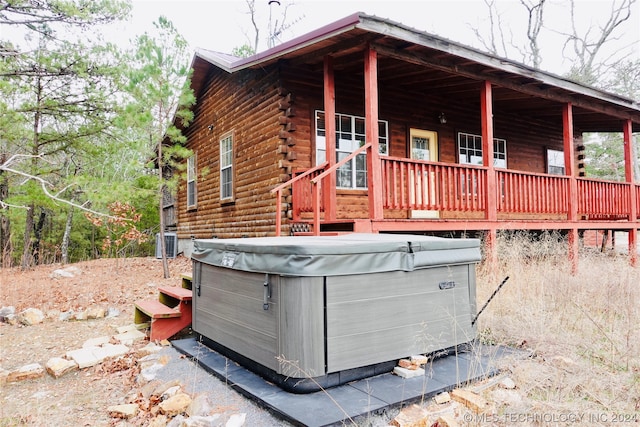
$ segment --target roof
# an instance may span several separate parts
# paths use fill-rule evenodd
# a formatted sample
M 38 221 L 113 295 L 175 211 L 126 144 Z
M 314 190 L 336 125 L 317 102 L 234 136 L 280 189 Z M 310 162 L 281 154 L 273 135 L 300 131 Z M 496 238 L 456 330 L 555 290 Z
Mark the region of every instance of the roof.
M 483 52 L 477 49 L 385 19 L 360 13 L 356 13 L 248 58 L 238 58 L 227 54 L 201 49 L 196 50 L 192 65 L 194 69 L 192 85 L 197 94 L 212 65 L 228 73 L 235 73 L 249 68 L 264 67 L 283 59 L 293 60 L 311 67 L 321 67 L 325 54 L 334 56 L 335 68 L 357 75 L 363 74 L 361 49 L 368 43 L 378 52 L 378 77 L 381 84 L 388 82 L 407 86 L 407 90 L 436 93 L 440 90 L 443 95 L 450 96 L 453 89 L 459 98 L 477 99 L 478 80 L 490 80 L 494 86 L 494 112 L 518 110 L 520 114 L 531 114 L 541 120 L 560 120 L 562 103 L 571 102 L 574 106 L 574 124 L 585 131 L 618 131 L 622 130 L 621 119 L 631 119 L 634 124 L 634 131 L 640 131 L 640 104 L 635 100 L 601 90 L 504 58 Z

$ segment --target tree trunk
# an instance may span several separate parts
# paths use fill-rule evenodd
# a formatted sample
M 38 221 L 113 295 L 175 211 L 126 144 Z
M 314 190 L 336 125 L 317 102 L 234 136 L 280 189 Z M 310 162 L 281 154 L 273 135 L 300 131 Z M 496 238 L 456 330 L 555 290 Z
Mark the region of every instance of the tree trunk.
M 37 224 L 34 229 L 33 250 L 33 257 L 34 265 L 39 265 L 42 259 L 40 250 L 42 235 L 42 230 L 43 230 L 46 217 L 46 211 L 41 207 L 40 213 Z
M 161 253 L 162 262 L 164 278 L 166 279 L 170 278 L 170 274 L 166 250 L 165 233 L 164 203 L 164 175 L 162 153 L 162 140 L 158 145 L 158 171 L 160 179 L 159 198 L 159 224 L 160 229 L 159 233 Z
M 61 245 L 61 260 L 62 264 L 67 264 L 69 258 L 68 256 L 70 239 L 74 210 L 73 206 L 70 206 L 67 215 L 63 237 Z
M 12 266 L 11 257 L 11 237 L 10 220 L 8 214 L 8 209 L 0 209 L 0 265 L 4 268 L 8 268 Z M 3 201 L 7 199 L 9 195 L 8 178 L 4 171 L 0 171 L 0 201 Z M 3 153 L 0 157 L 0 163 L 4 164 L 6 160 L 6 154 Z
M 27 269 L 32 265 L 32 244 L 31 235 L 34 225 L 34 211 L 35 207 L 32 203 L 28 208 L 26 215 L 24 234 L 24 238 L 23 240 L 24 244 L 21 265 L 22 270 Z

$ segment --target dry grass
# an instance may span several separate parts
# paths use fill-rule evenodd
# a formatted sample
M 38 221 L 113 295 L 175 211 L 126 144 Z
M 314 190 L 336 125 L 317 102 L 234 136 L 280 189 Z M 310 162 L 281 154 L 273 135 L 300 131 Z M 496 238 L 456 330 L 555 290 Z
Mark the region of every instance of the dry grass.
M 479 306 L 484 303 L 503 277 L 507 275 L 511 278 L 477 321 L 479 334 L 484 341 L 520 346 L 534 351 L 535 358 L 508 367 L 525 398 L 524 406 L 539 413 L 607 414 L 607 421 L 611 422 L 613 413 L 637 415 L 640 410 L 640 299 L 640 268 L 630 267 L 627 254 L 603 253 L 583 248 L 580 254 L 578 274 L 572 276 L 567 254 L 567 243 L 557 234 L 545 234 L 536 239 L 516 234 L 500 237 L 498 242 L 500 265 L 497 271 L 489 272 L 482 265 L 478 270 L 478 285 L 477 298 Z M 504 412 L 514 408 L 503 407 Z

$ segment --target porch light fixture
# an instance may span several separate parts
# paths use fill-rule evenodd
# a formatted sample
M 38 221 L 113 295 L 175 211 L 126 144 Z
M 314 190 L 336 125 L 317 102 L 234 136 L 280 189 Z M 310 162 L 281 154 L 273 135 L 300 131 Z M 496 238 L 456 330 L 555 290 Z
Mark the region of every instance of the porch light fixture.
M 439 121 L 441 124 L 445 124 L 447 123 L 447 119 L 445 113 L 443 112 L 441 112 L 438 117 Z

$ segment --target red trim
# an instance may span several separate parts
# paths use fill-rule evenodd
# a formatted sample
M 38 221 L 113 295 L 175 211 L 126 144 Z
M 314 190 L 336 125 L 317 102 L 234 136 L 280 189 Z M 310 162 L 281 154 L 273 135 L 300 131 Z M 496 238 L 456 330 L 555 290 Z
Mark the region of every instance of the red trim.
M 372 143 L 367 155 L 367 173 L 369 193 L 369 219 L 383 219 L 382 188 L 382 179 L 381 164 L 379 152 L 378 111 L 378 97 L 377 52 L 369 45 L 365 51 L 364 58 L 365 102 L 365 138 L 368 143 Z

